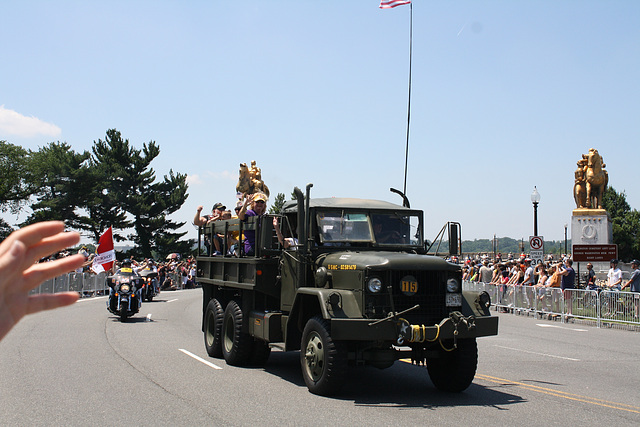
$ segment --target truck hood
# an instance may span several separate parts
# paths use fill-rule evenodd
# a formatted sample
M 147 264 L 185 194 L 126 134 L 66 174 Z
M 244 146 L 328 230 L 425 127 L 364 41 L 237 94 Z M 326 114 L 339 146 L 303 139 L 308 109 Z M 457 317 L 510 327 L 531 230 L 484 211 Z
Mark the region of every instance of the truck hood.
M 380 251 L 354 252 L 347 251 L 328 254 L 322 262 L 322 265 L 354 265 L 358 268 L 384 269 L 423 270 L 456 271 L 460 271 L 460 266 L 448 262 L 439 257 L 428 255 L 404 253 Z

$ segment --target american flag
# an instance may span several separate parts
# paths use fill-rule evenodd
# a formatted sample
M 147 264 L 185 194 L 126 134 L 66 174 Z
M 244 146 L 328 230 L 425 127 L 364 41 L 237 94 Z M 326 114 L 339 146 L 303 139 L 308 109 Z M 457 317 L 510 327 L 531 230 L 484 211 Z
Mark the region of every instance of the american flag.
M 381 0 L 379 7 L 379 8 L 384 9 L 394 8 L 398 6 L 409 4 L 412 2 L 409 0 Z

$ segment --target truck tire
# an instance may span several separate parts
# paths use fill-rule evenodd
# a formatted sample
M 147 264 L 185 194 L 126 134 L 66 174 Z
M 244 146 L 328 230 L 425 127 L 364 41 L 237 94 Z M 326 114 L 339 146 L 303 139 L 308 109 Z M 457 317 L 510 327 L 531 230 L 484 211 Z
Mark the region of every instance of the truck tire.
M 461 339 L 457 340 L 457 348 L 449 353 L 441 349 L 439 358 L 427 358 L 427 369 L 431 380 L 437 389 L 449 392 L 462 392 L 471 384 L 475 376 L 477 365 L 478 356 L 476 338 L 470 339 Z M 446 347 L 452 347 L 454 342 L 451 341 L 442 343 Z
M 237 302 L 232 300 L 228 304 L 225 310 L 222 332 L 222 353 L 227 364 L 234 366 L 247 366 L 253 347 L 253 340 L 251 336 L 243 332 L 243 327 L 244 317 L 241 309 Z
M 346 347 L 344 343 L 334 341 L 330 334 L 330 323 L 318 316 L 312 318 L 307 322 L 302 335 L 300 359 L 303 377 L 310 392 L 314 394 L 326 396 L 335 394 L 343 385 L 347 368 L 347 360 Z
M 205 310 L 204 331 L 204 338 L 206 351 L 210 357 L 222 358 L 222 343 L 221 339 L 224 315 L 224 312 L 220 303 L 216 298 L 210 300 Z

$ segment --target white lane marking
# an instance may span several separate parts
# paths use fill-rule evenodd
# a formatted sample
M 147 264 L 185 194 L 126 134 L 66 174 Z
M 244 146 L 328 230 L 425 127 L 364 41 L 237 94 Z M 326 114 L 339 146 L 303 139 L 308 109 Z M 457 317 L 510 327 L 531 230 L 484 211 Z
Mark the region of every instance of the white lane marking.
M 556 325 L 542 324 L 536 324 L 537 326 L 545 328 L 554 328 L 568 330 L 580 332 L 588 332 L 588 330 L 586 329 L 572 328 L 564 327 Z
M 81 298 L 77 301 L 75 302 L 80 302 L 93 301 L 98 300 L 105 299 L 109 296 L 98 296 L 94 297 L 89 297 Z
M 179 351 L 180 351 L 187 355 L 204 364 L 209 366 L 214 369 L 220 370 L 223 369 L 223 368 L 203 359 L 184 349 L 179 349 Z
M 561 359 L 571 361 L 575 361 L 579 362 L 581 360 L 579 359 L 572 358 L 560 356 L 550 354 L 534 352 L 521 349 L 519 349 L 503 346 L 495 345 L 495 347 L 511 350 L 525 353 L 543 356 L 548 357 Z
M 179 300 L 177 299 L 174 299 L 166 301 L 168 303 L 173 302 Z

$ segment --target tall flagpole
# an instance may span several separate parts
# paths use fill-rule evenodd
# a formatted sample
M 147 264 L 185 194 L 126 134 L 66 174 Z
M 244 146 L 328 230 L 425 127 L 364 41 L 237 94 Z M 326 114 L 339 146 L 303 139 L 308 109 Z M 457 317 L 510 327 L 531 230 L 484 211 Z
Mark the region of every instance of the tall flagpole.
M 407 123 L 406 138 L 405 162 L 404 181 L 403 192 L 406 196 L 407 188 L 407 179 L 408 161 L 409 139 L 410 124 L 411 86 L 412 55 L 412 7 L 413 3 L 409 3 L 410 7 L 410 47 L 409 70 L 408 99 Z

